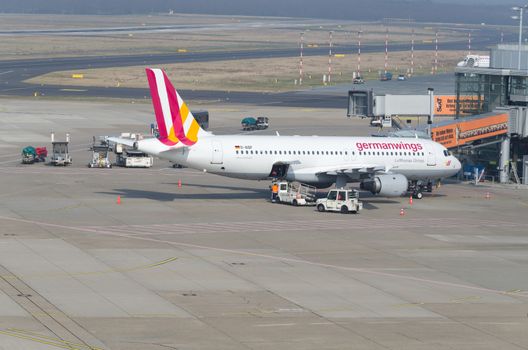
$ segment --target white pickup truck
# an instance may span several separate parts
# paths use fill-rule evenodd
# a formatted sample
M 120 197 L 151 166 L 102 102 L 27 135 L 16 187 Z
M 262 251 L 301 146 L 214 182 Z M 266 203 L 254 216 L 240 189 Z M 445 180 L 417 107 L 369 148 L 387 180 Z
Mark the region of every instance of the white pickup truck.
M 316 203 L 318 212 L 330 211 L 339 212 L 344 214 L 351 213 L 358 213 L 363 207 L 362 202 L 359 201 L 359 192 L 355 190 L 345 189 L 334 189 L 329 191 L 327 197 L 325 198 L 318 199 Z

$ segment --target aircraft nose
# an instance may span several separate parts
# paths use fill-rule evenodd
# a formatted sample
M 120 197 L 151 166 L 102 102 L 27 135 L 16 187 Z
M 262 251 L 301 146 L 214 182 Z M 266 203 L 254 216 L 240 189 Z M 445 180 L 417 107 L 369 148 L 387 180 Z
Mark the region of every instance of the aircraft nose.
M 454 159 L 454 167 L 458 172 L 462 167 L 461 162 L 455 157 L 453 157 Z

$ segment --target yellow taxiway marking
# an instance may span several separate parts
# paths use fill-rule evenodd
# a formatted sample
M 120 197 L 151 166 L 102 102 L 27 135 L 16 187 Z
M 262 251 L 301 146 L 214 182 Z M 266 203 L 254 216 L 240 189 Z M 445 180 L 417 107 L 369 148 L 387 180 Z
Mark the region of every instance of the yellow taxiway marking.
M 456 299 L 452 299 L 451 298 L 450 303 L 461 303 L 478 300 L 482 298 L 479 296 L 467 296 L 469 297 L 465 297 Z
M 413 307 L 420 306 L 426 304 L 423 302 L 414 302 L 412 303 L 408 303 L 398 304 L 394 305 L 394 307 L 399 308 L 409 307 Z
M 114 273 L 130 272 L 135 271 L 148 269 L 161 266 L 169 263 L 174 261 L 178 259 L 177 257 L 172 257 L 161 261 L 146 265 L 142 265 L 129 268 L 115 269 L 96 271 L 79 272 L 67 273 L 68 272 L 60 273 L 38 274 L 12 275 L 0 275 L 1 278 L 8 279 L 15 279 L 27 277 L 48 277 L 71 276 L 79 276 L 96 275 L 100 275 Z
M 2 334 L 18 338 L 56 347 L 59 348 L 74 350 L 103 350 L 103 349 L 84 344 L 80 344 L 62 340 L 58 338 L 49 337 L 32 332 L 15 329 L 9 329 L 7 330 L 0 330 L 0 334 Z
M 523 290 L 519 289 L 513 289 L 511 290 L 505 291 L 504 294 L 509 295 L 514 295 L 520 293 L 524 293 Z

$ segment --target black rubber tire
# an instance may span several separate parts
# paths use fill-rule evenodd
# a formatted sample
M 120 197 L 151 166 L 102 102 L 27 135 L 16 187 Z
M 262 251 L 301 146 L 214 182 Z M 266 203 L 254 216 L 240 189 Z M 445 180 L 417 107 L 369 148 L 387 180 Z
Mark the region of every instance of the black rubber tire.
M 324 212 L 325 210 L 325 208 L 323 204 L 319 204 L 317 207 L 317 210 L 320 212 Z
M 298 206 L 299 205 L 296 199 L 295 198 L 292 202 L 293 207 L 294 206 Z
M 349 210 L 347 206 L 345 205 L 344 204 L 341 208 L 341 210 L 340 210 L 342 214 L 348 214 L 349 212 Z
M 417 191 L 414 197 L 417 199 L 421 199 L 423 198 L 423 194 L 420 190 L 418 193 Z

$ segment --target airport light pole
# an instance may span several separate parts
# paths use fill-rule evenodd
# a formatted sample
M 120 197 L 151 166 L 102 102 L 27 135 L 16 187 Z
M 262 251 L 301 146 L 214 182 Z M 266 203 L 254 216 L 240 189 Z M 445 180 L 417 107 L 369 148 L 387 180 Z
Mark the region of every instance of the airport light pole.
M 360 77 L 361 77 L 361 37 L 362 31 L 361 28 L 358 32 L 358 44 L 357 63 L 357 76 Z
M 301 32 L 300 35 L 300 51 L 299 70 L 299 85 L 302 85 L 303 79 L 303 57 L 304 39 L 304 32 Z
M 512 16 L 512 19 L 519 20 L 519 29 L 518 48 L 518 70 L 522 69 L 521 68 L 521 54 L 522 36 L 523 18 L 523 14 L 524 10 L 528 7 L 528 5 L 523 5 L 525 6 L 518 6 L 512 7 L 512 10 L 515 11 L 519 12 L 519 16 Z
M 412 31 L 411 40 L 411 61 L 410 76 L 412 77 L 414 74 L 414 53 L 415 35 L 415 30 L 413 27 Z

